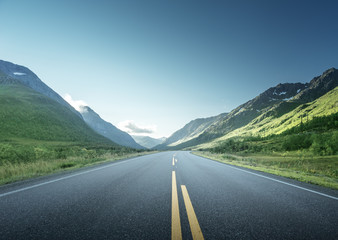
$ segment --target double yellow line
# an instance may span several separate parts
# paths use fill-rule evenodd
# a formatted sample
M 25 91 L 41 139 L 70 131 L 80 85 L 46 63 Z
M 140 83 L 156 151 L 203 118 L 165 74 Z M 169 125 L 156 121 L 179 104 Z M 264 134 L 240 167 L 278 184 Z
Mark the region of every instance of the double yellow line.
M 178 197 L 177 190 L 176 175 L 175 171 L 172 171 L 172 218 L 171 239 L 174 240 L 178 240 L 182 239 L 182 236 L 180 218 L 179 210 Z M 187 189 L 185 185 L 181 185 L 181 188 L 184 201 L 188 217 L 190 227 L 193 239 L 196 240 L 204 239 L 203 235 L 201 230 L 194 210 L 188 193 Z

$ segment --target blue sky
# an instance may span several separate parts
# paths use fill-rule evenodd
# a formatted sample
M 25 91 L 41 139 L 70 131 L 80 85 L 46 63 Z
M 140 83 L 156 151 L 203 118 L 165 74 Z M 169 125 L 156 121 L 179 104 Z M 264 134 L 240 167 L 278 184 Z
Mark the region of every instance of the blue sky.
M 192 119 L 211 116 L 230 111 L 239 105 L 251 99 L 268 88 L 284 82 L 307 82 L 330 67 L 338 67 L 338 1 L 196 1 L 128 1 L 60 0 L 56 1 L 36 0 L 0 0 L 0 59 L 29 67 L 34 72 L 48 85 L 63 96 L 70 95 L 73 100 L 80 100 L 86 103 L 105 119 L 117 126 L 131 125 L 135 127 L 151 129 L 154 137 L 167 136 L 182 127 Z

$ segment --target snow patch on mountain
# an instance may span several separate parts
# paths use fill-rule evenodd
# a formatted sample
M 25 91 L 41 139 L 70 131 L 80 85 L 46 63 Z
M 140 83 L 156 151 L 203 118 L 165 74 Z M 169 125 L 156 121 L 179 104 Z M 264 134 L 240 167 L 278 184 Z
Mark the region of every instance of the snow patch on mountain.
M 276 88 L 273 93 L 273 95 L 285 95 L 287 92 L 284 91 L 279 93 L 276 92 Z
M 18 72 L 14 72 L 12 73 L 17 76 L 21 76 L 28 75 L 26 73 Z
M 287 101 L 292 99 L 294 96 L 293 96 L 289 98 L 284 98 L 283 101 Z

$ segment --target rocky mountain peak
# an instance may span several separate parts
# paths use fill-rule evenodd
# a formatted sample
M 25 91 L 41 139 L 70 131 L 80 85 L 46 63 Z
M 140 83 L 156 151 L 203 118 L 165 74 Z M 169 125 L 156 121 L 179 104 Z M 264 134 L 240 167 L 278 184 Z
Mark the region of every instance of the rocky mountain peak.
M 268 89 L 267 91 L 263 92 L 262 96 L 265 96 L 270 98 L 271 99 L 278 99 L 280 100 L 293 97 L 294 96 L 301 91 L 306 88 L 306 84 L 300 83 L 287 83 L 281 84 L 281 83 L 276 86 Z
M 324 71 L 322 75 L 316 77 L 311 80 L 307 88 L 299 94 L 297 95 L 296 99 L 302 102 L 307 102 L 312 101 L 338 86 L 338 70 L 334 68 L 331 68 L 325 71 Z
M 276 104 L 280 102 L 290 100 L 300 92 L 307 88 L 307 84 L 299 83 L 280 83 L 274 87 L 272 87 L 262 93 L 253 99 L 248 101 L 237 108 L 235 110 L 232 114 L 236 115 L 239 113 L 243 112 L 243 110 L 260 111 L 274 104 Z

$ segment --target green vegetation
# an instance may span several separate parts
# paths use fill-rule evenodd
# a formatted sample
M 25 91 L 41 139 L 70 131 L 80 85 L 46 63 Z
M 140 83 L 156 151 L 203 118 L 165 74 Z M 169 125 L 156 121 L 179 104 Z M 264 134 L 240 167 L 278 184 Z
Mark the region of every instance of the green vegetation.
M 45 175 L 49 174 L 82 167 L 100 163 L 138 156 L 151 153 L 144 151 L 136 151 L 125 148 L 116 149 L 107 147 L 98 146 L 89 148 L 85 148 L 80 146 L 65 146 L 58 146 L 54 148 L 50 146 L 35 146 L 37 147 L 30 146 L 26 148 L 20 148 L 22 152 L 10 150 L 12 154 L 19 154 L 24 155 L 28 152 L 26 150 L 30 148 L 30 156 L 34 156 L 35 152 L 36 159 L 27 161 L 10 161 L 2 159 L 0 166 L 0 185 L 12 182 Z M 59 158 L 50 159 L 42 157 L 41 152 L 45 152 L 49 156 L 55 155 L 56 157 L 59 153 Z
M 321 125 L 325 126 L 321 131 L 330 129 L 335 122 L 329 122 L 331 120 L 325 118 L 328 122 L 320 123 L 322 119 L 318 118 L 332 115 L 336 122 L 336 116 L 334 116 L 338 111 L 338 87 L 335 88 L 321 97 L 310 103 L 302 104 L 295 108 L 294 106 L 295 102 L 284 102 L 271 110 L 261 115 L 253 120 L 247 125 L 241 128 L 237 129 L 223 137 L 222 140 L 236 136 L 267 136 L 275 134 L 280 134 L 293 128 L 295 131 L 297 126 L 300 128 L 305 127 L 304 129 L 300 129 L 301 131 L 306 130 L 311 130 L 313 127 L 317 129 Z M 284 108 L 290 108 L 288 112 Z M 304 125 L 309 122 L 311 122 L 311 124 Z M 285 114 L 280 114 L 286 112 Z
M 216 146 L 209 148 L 206 153 L 202 151 L 198 154 L 217 160 L 231 164 L 250 168 L 275 174 L 296 179 L 298 180 L 338 189 L 338 112 L 330 115 L 317 117 L 299 125 L 289 129 L 278 135 L 275 134 L 264 137 L 260 136 L 246 137 L 234 137 L 223 141 Z
M 315 184 L 334 189 L 338 189 L 338 156 L 319 156 L 315 157 L 310 155 L 298 154 L 297 152 L 291 153 L 287 155 L 279 154 L 264 155 L 258 154 L 251 154 L 241 155 L 214 153 L 203 151 L 195 151 L 194 154 L 229 164 L 252 169 L 277 175 L 286 177 L 309 183 Z
M 33 162 L 40 160 L 67 159 L 74 157 L 78 157 L 86 159 L 91 158 L 98 158 L 106 154 L 116 154 L 120 155 L 132 153 L 136 152 L 136 150 L 125 147 L 115 146 L 117 145 L 99 144 L 88 144 L 60 142 L 42 142 L 36 141 L 30 140 L 32 141 L 8 142 L 0 142 L 0 167 L 7 164 L 20 164 L 24 163 Z
M 120 146 L 101 136 L 88 127 L 82 119 L 67 108 L 51 99 L 29 88 L 15 83 L 7 85 L 0 85 L 0 185 L 11 182 L 61 171 L 68 169 L 72 169 L 105 161 L 115 160 L 147 153 L 146 152 Z
M 27 87 L 20 85 L 0 85 L 0 141 L 15 139 L 31 139 L 48 141 L 85 142 L 101 142 L 113 144 L 112 142 L 96 133 L 84 123 L 82 119 L 65 107 L 51 99 Z
M 255 137 L 240 137 L 227 139 L 216 146 L 209 149 L 211 152 L 218 153 L 267 153 L 296 151 L 306 153 L 311 153 L 315 156 L 322 155 L 338 155 L 338 113 L 326 116 L 316 117 L 309 121 L 301 124 L 285 131 L 281 134 L 275 135 L 270 135 L 266 137 L 257 136 Z

